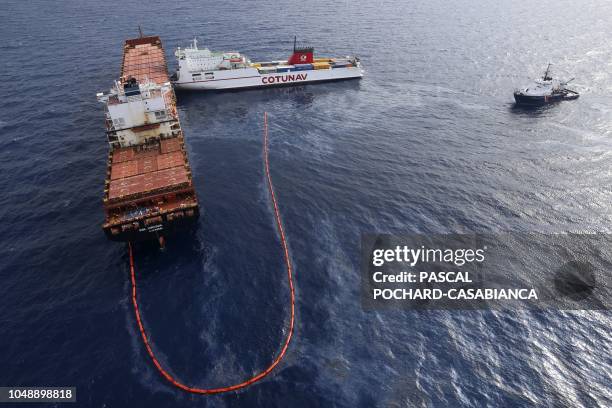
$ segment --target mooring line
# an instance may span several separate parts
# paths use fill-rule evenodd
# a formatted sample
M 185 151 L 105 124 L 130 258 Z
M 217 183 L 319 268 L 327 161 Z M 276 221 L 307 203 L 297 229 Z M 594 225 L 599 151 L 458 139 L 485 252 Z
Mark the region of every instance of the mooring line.
M 268 376 L 281 361 L 286 353 L 294 332 L 295 314 L 295 294 L 293 282 L 293 272 L 288 250 L 285 233 L 282 223 L 270 173 L 268 152 L 269 148 L 267 113 L 264 113 L 263 155 L 268 188 L 274 208 L 274 212 L 277 228 L 279 233 L 285 261 L 290 291 L 290 319 L 288 331 L 284 343 L 280 352 L 275 359 L 267 368 L 256 375 L 240 383 L 218 388 L 201 388 L 189 386 L 184 384 L 171 375 L 161 364 L 156 357 L 154 353 L 142 322 L 141 316 L 137 300 L 137 287 L 136 283 L 133 250 L 131 243 L 128 243 L 130 266 L 130 270 L 132 289 L 132 301 L 135 315 L 140 333 L 147 352 L 156 368 L 163 377 L 174 386 L 184 391 L 197 394 L 216 394 L 234 391 L 244 388 Z

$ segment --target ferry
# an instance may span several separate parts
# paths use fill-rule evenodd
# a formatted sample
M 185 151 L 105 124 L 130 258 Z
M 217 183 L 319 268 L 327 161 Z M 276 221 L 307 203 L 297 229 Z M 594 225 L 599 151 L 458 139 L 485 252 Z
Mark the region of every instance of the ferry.
M 175 53 L 178 61 L 178 68 L 171 81 L 177 90 L 225 90 L 245 88 L 253 88 L 286 85 L 296 85 L 315 82 L 362 78 L 364 74 L 361 63 L 358 57 L 352 56 L 337 58 L 314 58 L 314 49 L 310 47 L 297 47 L 294 39 L 293 53 L 288 60 L 263 62 L 254 62 L 238 52 L 213 52 L 207 48 L 199 49 L 195 38 L 192 44 L 186 48 L 178 48 Z
M 549 64 L 542 78 L 534 80 L 534 85 L 527 87 L 523 89 L 514 91 L 514 98 L 517 105 L 543 105 L 560 101 L 577 99 L 579 96 L 578 92 L 567 88 L 567 84 L 575 78 L 564 82 L 552 77 L 550 68 L 552 64 Z

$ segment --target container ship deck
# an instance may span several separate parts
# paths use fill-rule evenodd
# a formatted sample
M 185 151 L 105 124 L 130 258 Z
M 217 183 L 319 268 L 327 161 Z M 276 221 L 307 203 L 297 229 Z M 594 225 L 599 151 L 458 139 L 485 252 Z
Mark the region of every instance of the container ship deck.
M 105 214 L 104 231 L 110 240 L 123 241 L 134 241 L 158 239 L 162 242 L 164 236 L 179 228 L 193 223 L 200 213 L 176 106 L 176 99 L 170 81 L 161 40 L 156 36 L 126 40 L 125 44 L 120 78 L 108 93 L 100 93 L 96 96 L 106 107 L 107 136 L 110 148 L 103 200 Z

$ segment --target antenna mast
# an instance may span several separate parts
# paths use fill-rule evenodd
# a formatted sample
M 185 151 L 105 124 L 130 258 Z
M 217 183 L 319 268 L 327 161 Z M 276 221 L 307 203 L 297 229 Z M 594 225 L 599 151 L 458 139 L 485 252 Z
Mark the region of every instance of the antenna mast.
M 544 81 L 551 80 L 553 79 L 549 76 L 550 66 L 553 64 L 549 63 L 547 67 L 546 71 L 543 78 Z

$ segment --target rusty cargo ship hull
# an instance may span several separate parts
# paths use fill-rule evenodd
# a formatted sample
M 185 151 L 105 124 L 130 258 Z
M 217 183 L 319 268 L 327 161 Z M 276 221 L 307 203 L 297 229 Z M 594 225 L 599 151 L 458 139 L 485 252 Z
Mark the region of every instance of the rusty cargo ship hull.
M 117 241 L 137 241 L 158 239 L 160 235 L 168 235 L 185 227 L 192 225 L 199 215 L 199 208 L 191 180 L 186 153 L 182 135 L 141 146 L 110 150 L 109 159 L 104 204 L 106 218 L 103 228 L 108 238 Z
M 164 51 L 159 37 L 142 37 L 125 41 L 120 77 L 109 94 L 98 94 L 98 99 L 106 104 L 106 114 L 107 136 L 110 147 L 103 200 L 105 216 L 103 228 L 108 238 L 115 241 L 137 241 L 159 239 L 176 231 L 193 225 L 199 216 L 198 200 L 193 185 L 192 176 L 176 106 L 176 99 L 168 74 Z

